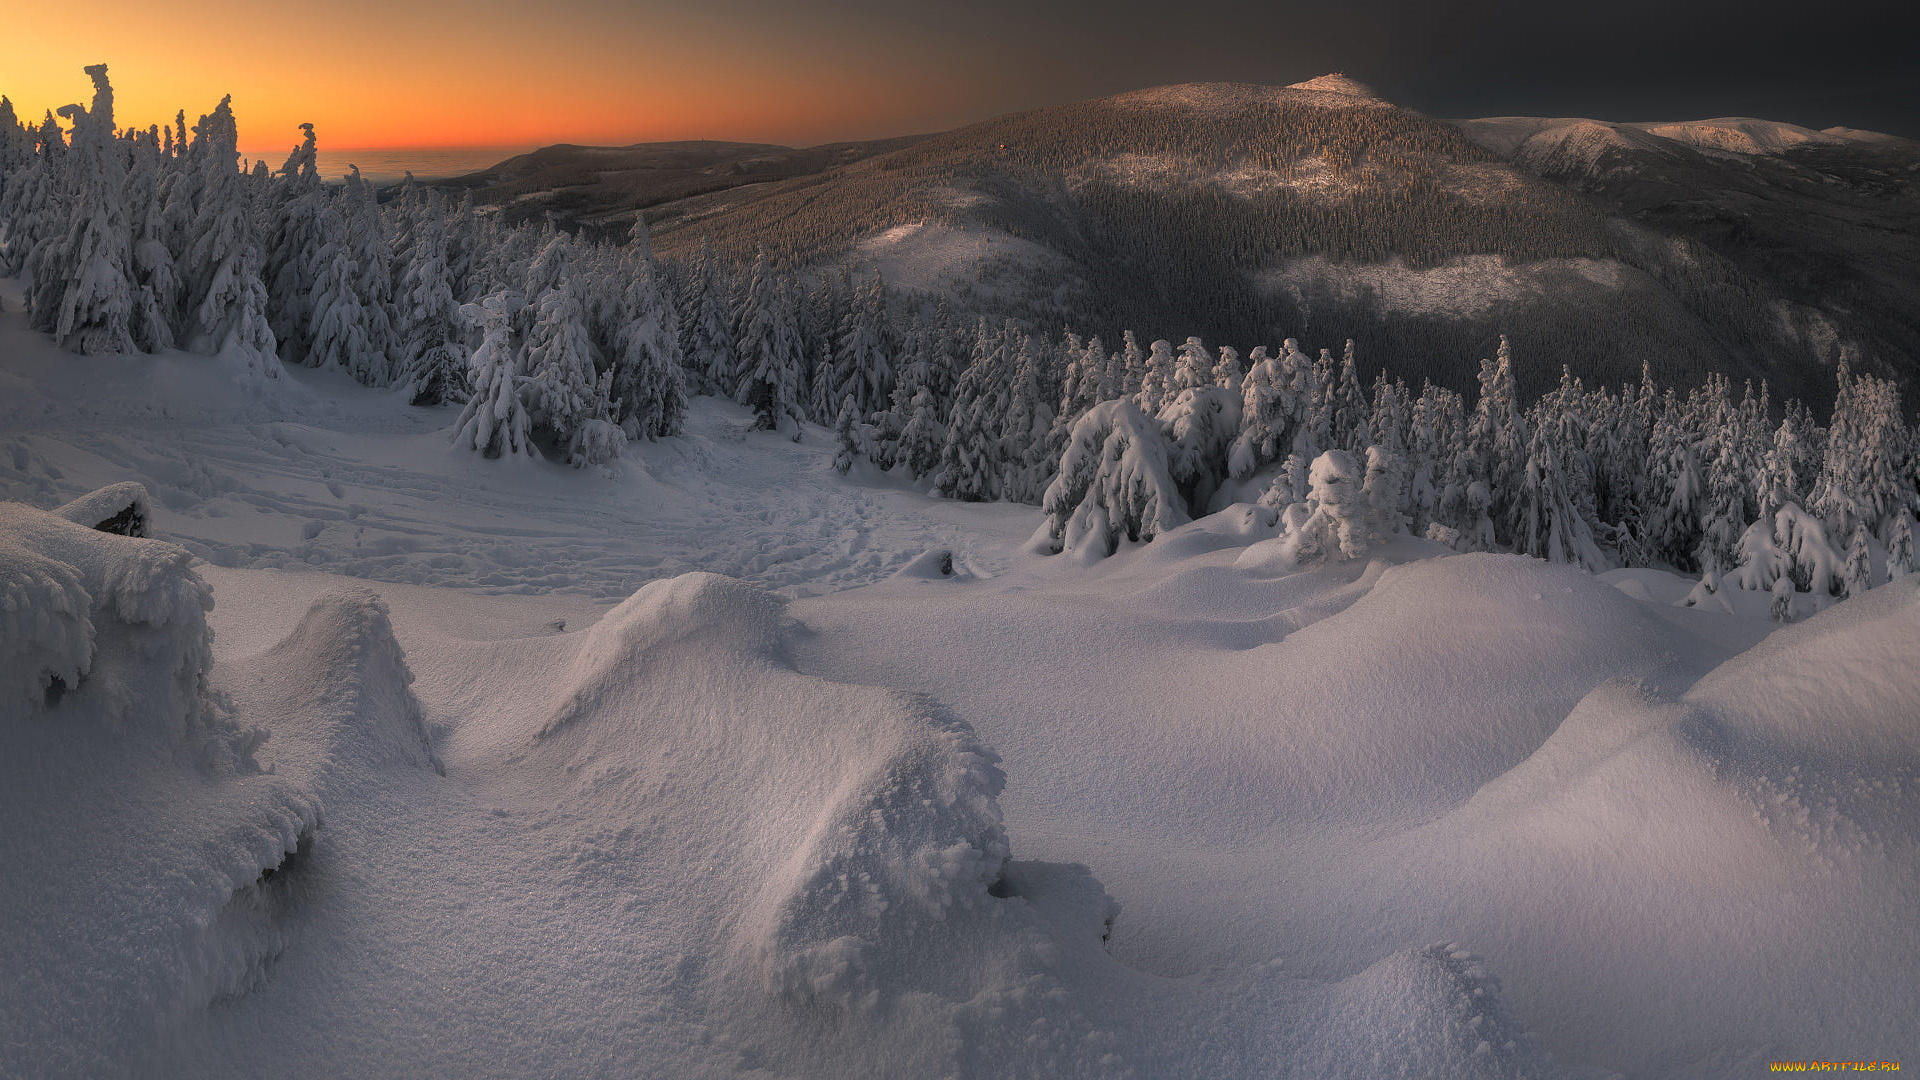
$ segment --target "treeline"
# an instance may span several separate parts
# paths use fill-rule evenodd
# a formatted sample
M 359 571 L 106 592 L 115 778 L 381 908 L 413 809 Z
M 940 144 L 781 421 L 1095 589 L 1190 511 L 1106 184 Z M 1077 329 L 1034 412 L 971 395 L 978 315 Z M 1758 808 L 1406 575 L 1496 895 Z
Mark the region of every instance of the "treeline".
M 0 269 L 25 277 L 32 323 L 75 351 L 99 354 L 186 349 L 237 354 L 269 377 L 284 363 L 341 368 L 368 385 L 403 387 L 417 405 L 461 404 L 457 443 L 486 456 L 553 456 L 581 466 L 611 460 L 629 440 L 676 435 L 689 393 L 726 396 L 751 408 L 757 427 L 801 437 L 806 423 L 832 427 L 843 471 L 860 461 L 918 479 L 948 498 L 1043 503 L 1058 547 L 1139 541 L 1236 498 L 1257 497 L 1278 518 L 1313 498 L 1312 464 L 1333 450 L 1367 462 L 1376 521 L 1468 549 L 1504 548 L 1587 566 L 1663 565 L 1756 587 L 1835 596 L 1911 566 L 1920 436 L 1905 423 L 1894 384 L 1840 367 L 1837 403 L 1825 428 L 1805 406 L 1717 376 L 1685 394 L 1652 383 L 1589 388 L 1569 374 L 1528 405 L 1504 340 L 1469 397 L 1428 381 L 1417 390 L 1384 372 L 1364 382 L 1353 349 L 1311 357 L 1290 338 L 1278 351 L 1140 341 L 1128 331 L 1117 342 L 958 318 L 943 304 L 890 293 L 878 277 L 795 270 L 764 251 L 742 268 L 709 247 L 685 259 L 657 261 L 638 222 L 625 245 L 501 221 L 408 183 L 383 204 L 356 173 L 340 186 L 321 182 L 311 126 L 281 168 L 243 167 L 227 102 L 191 126 L 118 132 L 104 65 L 91 103 L 24 127 L 0 98 Z
M 236 122 L 227 99 L 189 128 L 182 112 L 169 128 L 117 130 L 105 64 L 87 68 L 96 89 L 90 105 L 69 105 L 32 128 L 19 123 L 10 102 L 0 98 L 0 271 L 24 277 L 30 322 L 69 349 L 94 355 L 183 349 L 236 355 L 264 376 L 276 376 L 282 363 L 341 368 L 369 386 L 406 386 L 415 405 L 467 404 L 459 430 L 475 449 L 491 454 L 532 452 L 537 439 L 577 464 L 605 461 L 629 438 L 655 438 L 677 432 L 684 408 L 675 309 L 645 245 L 579 244 L 550 230 L 511 228 L 409 183 L 384 206 L 356 171 L 340 186 L 321 181 L 312 125 L 279 169 L 241 163 Z
M 1836 406 L 1826 427 L 1798 400 L 1775 406 L 1764 385 L 1735 392 L 1729 379 L 1715 376 L 1685 394 L 1656 387 L 1644 371 L 1639 385 L 1588 388 L 1564 369 L 1556 389 L 1523 406 L 1505 339 L 1495 360 L 1483 361 L 1474 399 L 1428 382 L 1417 392 L 1382 372 L 1367 389 L 1358 376 L 1351 343 L 1337 362 L 1325 349 L 1311 359 L 1290 338 L 1277 356 L 1256 348 L 1244 368 L 1231 348 L 1212 353 L 1192 337 L 1177 353 L 1166 341 L 1152 344 L 1137 386 L 1129 375 L 1116 399 L 1097 404 L 1114 378 L 1095 350 L 1068 366 L 1062 415 L 1074 415 L 1056 476 L 1043 497 L 1056 550 L 1091 546 L 1104 555 L 1124 540 L 1143 541 L 1254 490 L 1272 522 L 1303 520 L 1320 509 L 1315 474 L 1326 470 L 1364 493 L 1372 529 L 1425 536 L 1461 550 L 1512 550 L 1597 571 L 1617 566 L 1665 566 L 1701 575 L 1709 592 L 1726 585 L 1773 591 L 1775 612 L 1786 618 L 1801 593 L 1815 606 L 1915 570 L 1914 514 L 1920 507 L 1920 431 L 1905 423 L 1895 384 L 1839 366 Z M 1096 391 L 1084 390 L 1090 372 L 1098 372 Z

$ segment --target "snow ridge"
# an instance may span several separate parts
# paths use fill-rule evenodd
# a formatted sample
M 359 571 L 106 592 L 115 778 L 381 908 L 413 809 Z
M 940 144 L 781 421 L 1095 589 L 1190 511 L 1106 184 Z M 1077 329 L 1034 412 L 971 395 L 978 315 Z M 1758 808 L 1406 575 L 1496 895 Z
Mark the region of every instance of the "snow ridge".
M 434 752 L 421 707 L 410 688 L 414 678 L 392 630 L 388 606 L 377 594 L 361 588 L 329 592 L 315 600 L 292 632 L 260 660 L 318 716 L 330 718 L 343 732 L 338 753 L 361 769 L 400 764 L 445 772 Z

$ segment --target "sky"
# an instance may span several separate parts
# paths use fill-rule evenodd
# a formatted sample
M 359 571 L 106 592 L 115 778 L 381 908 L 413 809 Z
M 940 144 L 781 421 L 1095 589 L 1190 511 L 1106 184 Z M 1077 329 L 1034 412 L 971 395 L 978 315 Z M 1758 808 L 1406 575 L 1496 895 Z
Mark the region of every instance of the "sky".
M 315 122 L 323 147 L 513 146 L 715 138 L 803 145 L 945 129 L 1006 112 L 1174 82 L 1221 80 L 1286 83 L 1337 70 L 1371 83 L 1391 100 L 1438 116 L 1579 115 L 1619 121 L 1754 115 L 1822 127 L 1842 125 L 1920 136 L 1920 16 L 1899 0 L 1611 0 L 1604 4 L 1486 0 L 1235 0 L 699 0 L 317 0 L 299 5 L 248 0 L 87 0 L 84 27 L 71 6 L 25 0 L 8 11 L 9 50 L 0 85 L 24 117 L 90 95 L 83 65 L 108 62 L 122 126 L 163 122 L 183 107 L 190 121 L 232 93 L 244 151 L 291 146 L 301 121 Z

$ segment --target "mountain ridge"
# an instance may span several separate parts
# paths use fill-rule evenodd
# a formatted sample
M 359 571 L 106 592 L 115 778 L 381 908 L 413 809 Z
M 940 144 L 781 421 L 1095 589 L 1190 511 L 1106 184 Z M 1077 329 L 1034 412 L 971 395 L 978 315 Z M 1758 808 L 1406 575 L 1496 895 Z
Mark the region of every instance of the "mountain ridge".
M 708 244 L 739 262 L 760 248 L 798 265 L 883 273 L 891 285 L 968 313 L 1114 336 L 1123 328 L 1177 340 L 1190 333 L 1243 348 L 1292 336 L 1331 346 L 1351 336 L 1372 361 L 1461 386 L 1504 332 L 1538 365 L 1522 382 L 1543 389 L 1564 362 L 1609 382 L 1637 377 L 1643 357 L 1662 380 L 1690 381 L 1709 369 L 1819 401 L 1840 356 L 1903 378 L 1920 371 L 1920 319 L 1897 299 L 1920 267 L 1920 224 L 1903 142 L 1744 118 L 1623 124 L 1574 118 L 1437 119 L 1383 100 L 1362 82 L 1333 74 L 1282 87 L 1245 83 L 1179 83 L 995 117 L 886 148 L 871 142 L 809 171 L 748 177 L 633 207 L 572 215 L 585 226 L 618 231 L 643 211 L 662 254 L 684 256 Z M 1838 240 L 1811 236 L 1793 219 L 1839 214 Z M 1853 247 L 1867 252 L 1862 271 L 1843 265 Z M 566 218 L 563 199 L 544 202 Z

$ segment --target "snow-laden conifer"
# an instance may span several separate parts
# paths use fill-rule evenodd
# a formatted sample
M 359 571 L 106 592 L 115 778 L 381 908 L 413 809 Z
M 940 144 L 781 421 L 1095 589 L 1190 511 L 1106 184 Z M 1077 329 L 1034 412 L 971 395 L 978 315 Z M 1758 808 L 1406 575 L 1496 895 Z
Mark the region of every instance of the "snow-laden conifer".
M 443 217 L 434 213 L 421 221 L 407 259 L 399 304 L 405 315 L 398 321 L 409 328 L 409 336 L 401 348 L 400 379 L 409 387 L 412 403 L 420 405 L 448 404 L 464 400 L 467 353 L 464 321 L 452 287 Z M 369 377 L 383 354 L 372 346 L 381 328 L 369 325 Z M 364 380 L 378 385 L 380 381 L 371 377 Z
M 612 393 L 619 402 L 619 422 L 630 438 L 651 440 L 678 434 L 685 420 L 686 392 L 677 327 L 678 320 L 668 293 L 660 285 L 657 269 L 648 253 L 644 222 L 637 219 L 632 236 L 636 251 L 627 269 L 622 309 L 623 324 L 615 338 Z
M 756 259 L 736 320 L 736 345 L 744 370 L 733 397 L 754 411 L 756 430 L 776 430 L 789 426 L 796 441 L 800 438 L 800 350 L 792 300 L 762 248 Z
M 521 391 L 525 379 L 519 368 L 520 358 L 512 340 L 514 315 L 521 302 L 516 295 L 502 290 L 462 309 L 463 318 L 480 328 L 482 339 L 468 361 L 468 400 L 455 426 L 454 445 L 490 458 L 539 456 L 531 441 L 532 423 Z
M 1044 494 L 1042 507 L 1047 515 L 1047 533 L 1053 550 L 1076 552 L 1095 559 L 1111 554 L 1122 539 L 1142 542 L 1187 522 L 1191 515 L 1168 468 L 1168 445 L 1157 421 L 1146 416 L 1132 398 L 1122 398 L 1097 404 L 1076 422 L 1058 473 Z
M 114 129 L 113 94 L 104 63 L 86 67 L 95 89 L 91 108 L 75 104 L 58 110 L 74 126 L 64 182 L 67 194 L 65 228 L 50 232 L 39 242 L 48 252 L 34 266 L 32 318 L 36 329 L 51 332 L 62 347 L 93 356 L 136 351 L 132 333 L 136 296 L 132 280 L 133 246 L 131 226 L 124 200 L 126 178 L 123 154 Z

